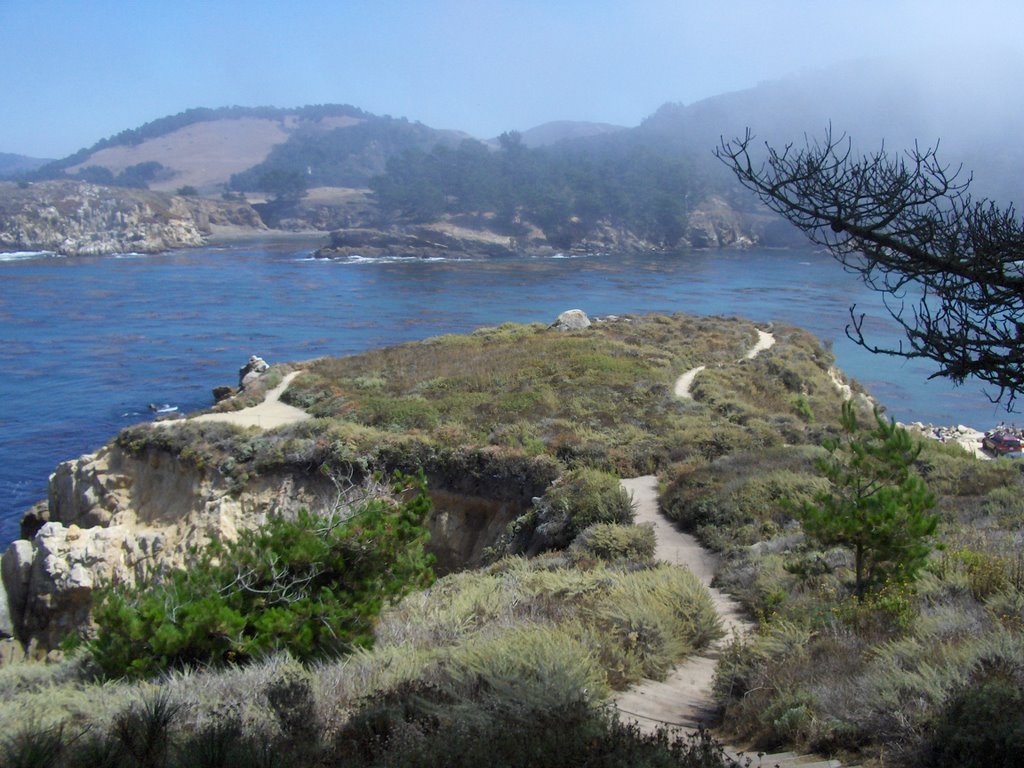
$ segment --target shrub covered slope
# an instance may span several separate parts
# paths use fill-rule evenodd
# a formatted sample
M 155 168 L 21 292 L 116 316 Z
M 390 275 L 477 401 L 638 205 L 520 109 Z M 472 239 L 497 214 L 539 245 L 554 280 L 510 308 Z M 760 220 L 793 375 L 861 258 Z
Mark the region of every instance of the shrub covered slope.
M 654 564 L 651 531 L 633 526 L 614 477 L 661 471 L 667 492 L 666 509 L 725 553 L 731 564 L 727 581 L 764 617 L 764 637 L 733 649 L 722 685 L 729 726 L 769 740 L 808 741 L 816 745 L 859 745 L 856 725 L 837 720 L 826 739 L 809 729 L 833 714 L 823 708 L 824 687 L 837 698 L 844 687 L 819 681 L 815 659 L 848 660 L 848 674 L 871 664 L 906 665 L 909 643 L 939 642 L 945 631 L 909 636 L 932 578 L 969 586 L 934 588 L 971 602 L 974 588 L 1012 614 L 1013 573 L 993 566 L 991 550 L 967 535 L 940 555 L 914 595 L 902 588 L 851 604 L 836 553 L 802 552 L 788 499 L 812 499 L 823 483 L 814 466 L 823 439 L 840 432 L 840 395 L 830 378 L 831 355 L 802 330 L 775 326 L 776 346 L 752 360 L 741 359 L 758 336 L 747 321 L 680 316 L 610 318 L 582 331 L 563 332 L 540 325 L 505 326 L 344 358 L 310 362 L 285 397 L 317 418 L 270 432 L 202 422 L 173 429 L 128 428 L 117 439 L 128 453 L 171 452 L 201 471 L 231 481 L 240 494 L 254 477 L 273 472 L 335 472 L 355 478 L 380 471 L 423 469 L 431 487 L 521 500 L 527 511 L 495 545 L 489 567 L 452 574 L 384 609 L 368 634 L 323 653 L 268 656 L 218 670 L 172 664 L 174 671 L 149 681 L 90 683 L 98 665 L 84 654 L 50 667 L 28 665 L 0 671 L 0 715 L 7 724 L 6 761 L 35 750 L 62 750 L 56 764 L 99 765 L 233 764 L 243 760 L 259 765 L 465 765 L 487 762 L 487 748 L 502 750 L 507 765 L 719 765 L 723 760 L 704 744 L 673 743 L 667 736 L 649 739 L 608 719 L 601 706 L 607 691 L 664 671 L 721 632 L 706 593 L 686 572 Z M 1016 475 L 996 465 L 978 470 L 964 457 L 929 447 L 917 461 L 938 496 L 944 526 L 965 515 L 962 498 L 975 499 L 975 514 L 991 522 L 992 541 L 1020 520 Z M 674 379 L 697 365 L 705 365 L 690 401 L 673 396 Z M 1011 619 L 995 618 L 984 603 L 971 626 L 1013 628 Z M 885 711 L 887 688 L 861 697 L 864 713 Z M 1003 696 L 1015 696 L 1012 676 L 979 682 Z M 771 675 L 814 678 L 814 683 L 777 685 Z M 974 707 L 969 688 L 957 689 L 955 707 Z M 948 596 L 937 602 L 933 625 L 949 613 Z M 764 736 L 761 723 L 772 713 L 773 732 Z M 512 553 L 540 552 L 527 560 Z

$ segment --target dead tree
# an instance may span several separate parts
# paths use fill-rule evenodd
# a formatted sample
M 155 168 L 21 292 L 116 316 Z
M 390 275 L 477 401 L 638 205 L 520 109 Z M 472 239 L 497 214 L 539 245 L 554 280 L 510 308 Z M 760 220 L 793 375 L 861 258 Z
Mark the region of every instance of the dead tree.
M 933 360 L 939 367 L 929 378 L 946 377 L 958 385 L 971 377 L 986 383 L 988 398 L 1012 411 L 1016 397 L 1024 392 L 1024 228 L 1012 205 L 1004 208 L 988 200 L 973 201 L 968 189 L 971 179 L 939 163 L 935 148 L 914 147 L 900 155 L 890 155 L 884 149 L 859 157 L 846 136 L 834 137 L 829 129 L 821 141 L 807 140 L 803 148 L 788 144 L 780 151 L 766 145 L 767 153 L 763 161 L 751 158 L 753 137 L 748 129 L 743 139 L 722 140 L 715 154 L 768 206 L 805 232 L 812 242 L 825 247 L 848 271 L 858 274 L 867 287 L 882 294 L 886 309 L 906 335 L 896 346 L 878 346 L 865 337 L 865 315 L 850 307 L 851 322 L 845 332 L 854 342 L 875 353 Z

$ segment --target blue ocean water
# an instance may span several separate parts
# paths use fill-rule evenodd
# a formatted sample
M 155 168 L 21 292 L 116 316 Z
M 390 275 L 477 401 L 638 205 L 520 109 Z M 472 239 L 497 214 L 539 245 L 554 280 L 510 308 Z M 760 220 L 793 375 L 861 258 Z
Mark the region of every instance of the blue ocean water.
M 0 547 L 15 537 L 21 513 L 46 493 L 47 476 L 59 462 L 99 448 L 123 426 L 150 418 L 149 403 L 190 411 L 210 405 L 212 386 L 237 383 L 237 369 L 254 353 L 271 362 L 348 354 L 386 345 L 505 322 L 551 322 L 563 309 L 580 308 L 592 315 L 661 312 L 737 315 L 758 321 L 783 321 L 799 325 L 832 342 L 840 367 L 866 385 L 898 420 L 990 426 L 1005 416 L 974 386 L 955 389 L 944 381 L 927 382 L 928 367 L 867 353 L 845 339 L 848 309 L 854 303 L 878 318 L 868 325 L 879 340 L 895 337 L 895 329 L 883 320 L 878 299 L 822 252 L 757 250 L 626 256 L 615 254 L 588 257 L 445 260 L 313 260 L 316 243 L 285 244 L 239 244 L 156 255 L 95 258 L 0 257 Z

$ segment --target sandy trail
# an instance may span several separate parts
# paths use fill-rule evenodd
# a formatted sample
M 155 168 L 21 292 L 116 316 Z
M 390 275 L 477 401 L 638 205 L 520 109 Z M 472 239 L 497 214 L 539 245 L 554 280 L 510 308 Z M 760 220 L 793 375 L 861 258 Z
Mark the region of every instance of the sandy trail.
M 311 415 L 296 407 L 280 402 L 280 398 L 292 381 L 302 371 L 295 371 L 286 375 L 279 385 L 268 391 L 263 403 L 236 411 L 204 414 L 186 419 L 155 422 L 162 426 L 172 425 L 188 422 L 218 422 L 232 424 L 245 428 L 254 426 L 265 430 L 296 423 L 310 419 Z
M 702 365 L 689 370 L 682 374 L 677 380 L 674 387 L 674 394 L 680 399 L 693 399 L 692 388 L 694 378 L 707 367 Z M 762 352 L 772 347 L 776 342 L 775 337 L 770 333 L 757 329 L 758 340 L 744 355 L 744 359 L 752 359 Z
M 693 536 L 676 530 L 658 511 L 657 479 L 654 475 L 621 480 L 622 486 L 632 495 L 636 506 L 636 523 L 653 525 L 656 537 L 656 558 L 691 569 L 708 589 L 725 631 L 724 637 L 672 669 L 663 681 L 645 680 L 613 697 L 612 703 L 624 720 L 634 722 L 648 734 L 663 725 L 690 732 L 713 720 L 715 713 L 712 687 L 717 660 L 734 635 L 741 637 L 754 630 L 754 624 L 744 617 L 741 606 L 727 594 L 711 586 L 718 564 L 718 558 L 699 544 Z M 815 755 L 801 755 L 789 752 L 743 755 L 739 748 L 725 744 L 725 754 L 742 763 L 749 755 L 752 766 L 773 766 L 777 768 L 842 768 L 839 761 Z
M 636 507 L 636 524 L 653 524 L 657 542 L 656 557 L 660 560 L 691 569 L 708 589 L 726 634 L 725 638 L 679 665 L 662 681 L 646 681 L 615 696 L 614 704 L 626 719 L 636 719 L 643 728 L 653 730 L 660 722 L 692 729 L 708 720 L 713 712 L 712 686 L 715 664 L 721 649 L 734 634 L 743 635 L 752 630 L 754 626 L 743 617 L 739 604 L 728 595 L 710 586 L 717 569 L 718 560 L 715 555 L 702 547 L 693 536 L 678 531 L 659 513 L 657 499 L 657 479 L 654 475 L 621 480 L 623 488 L 632 494 Z
M 741 605 L 730 596 L 711 585 L 718 568 L 718 557 L 700 545 L 693 536 L 677 530 L 658 510 L 658 482 L 654 475 L 621 480 L 622 486 L 632 495 L 636 510 L 636 523 L 652 525 L 655 530 L 657 559 L 690 569 L 708 589 L 725 634 L 723 638 L 673 668 L 663 681 L 645 680 L 613 697 L 612 702 L 622 718 L 637 723 L 645 732 L 652 732 L 662 725 L 691 731 L 711 721 L 715 714 L 712 688 L 717 660 L 733 637 L 742 637 L 754 631 L 754 624 L 744 617 Z M 809 768 L 839 768 L 841 762 L 814 755 L 787 753 L 757 754 L 752 765 Z M 684 373 L 676 382 L 675 392 L 678 397 L 692 399 L 691 389 L 694 379 L 706 366 L 700 366 Z M 775 344 L 774 335 L 758 329 L 758 340 L 743 358 L 752 359 Z M 726 746 L 724 751 L 734 759 L 739 759 L 740 752 L 736 747 Z
M 691 391 L 693 382 L 697 375 L 703 371 L 707 367 L 702 365 L 687 371 L 678 378 L 675 384 L 674 393 L 678 398 L 687 399 L 692 399 L 692 393 Z
M 774 335 L 756 328 L 758 336 L 758 340 L 755 344 L 745 355 L 745 359 L 752 359 L 762 352 L 772 347 L 776 342 Z

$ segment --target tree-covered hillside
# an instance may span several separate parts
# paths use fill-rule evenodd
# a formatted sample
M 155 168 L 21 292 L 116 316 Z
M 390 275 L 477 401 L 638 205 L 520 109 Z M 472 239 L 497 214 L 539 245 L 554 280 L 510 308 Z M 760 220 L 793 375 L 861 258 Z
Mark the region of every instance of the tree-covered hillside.
M 500 139 L 500 148 L 494 152 L 479 142 L 467 140 L 455 147 L 438 145 L 430 151 L 412 150 L 390 159 L 385 173 L 371 182 L 380 209 L 387 215 L 420 222 L 431 221 L 444 214 L 494 213 L 494 222 L 513 236 L 520 234 L 527 222 L 539 227 L 555 247 L 568 247 L 600 223 L 628 231 L 648 242 L 670 247 L 676 245 L 687 231 L 687 217 L 697 203 L 706 197 L 711 187 L 708 176 L 699 172 L 692 153 L 670 154 L 656 146 L 633 140 L 630 134 L 618 134 L 586 142 L 565 142 L 553 147 L 528 148 L 517 133 L 505 133 Z
M 285 143 L 277 145 L 265 160 L 243 172 L 232 176 L 229 186 L 236 191 L 266 191 L 265 182 L 268 173 L 300 173 L 309 187 L 365 187 L 371 179 L 384 171 L 387 162 L 405 152 L 453 145 L 459 140 L 456 134 L 435 130 L 417 122 L 363 113 L 361 123 L 324 131 L 312 125 L 298 128 Z

